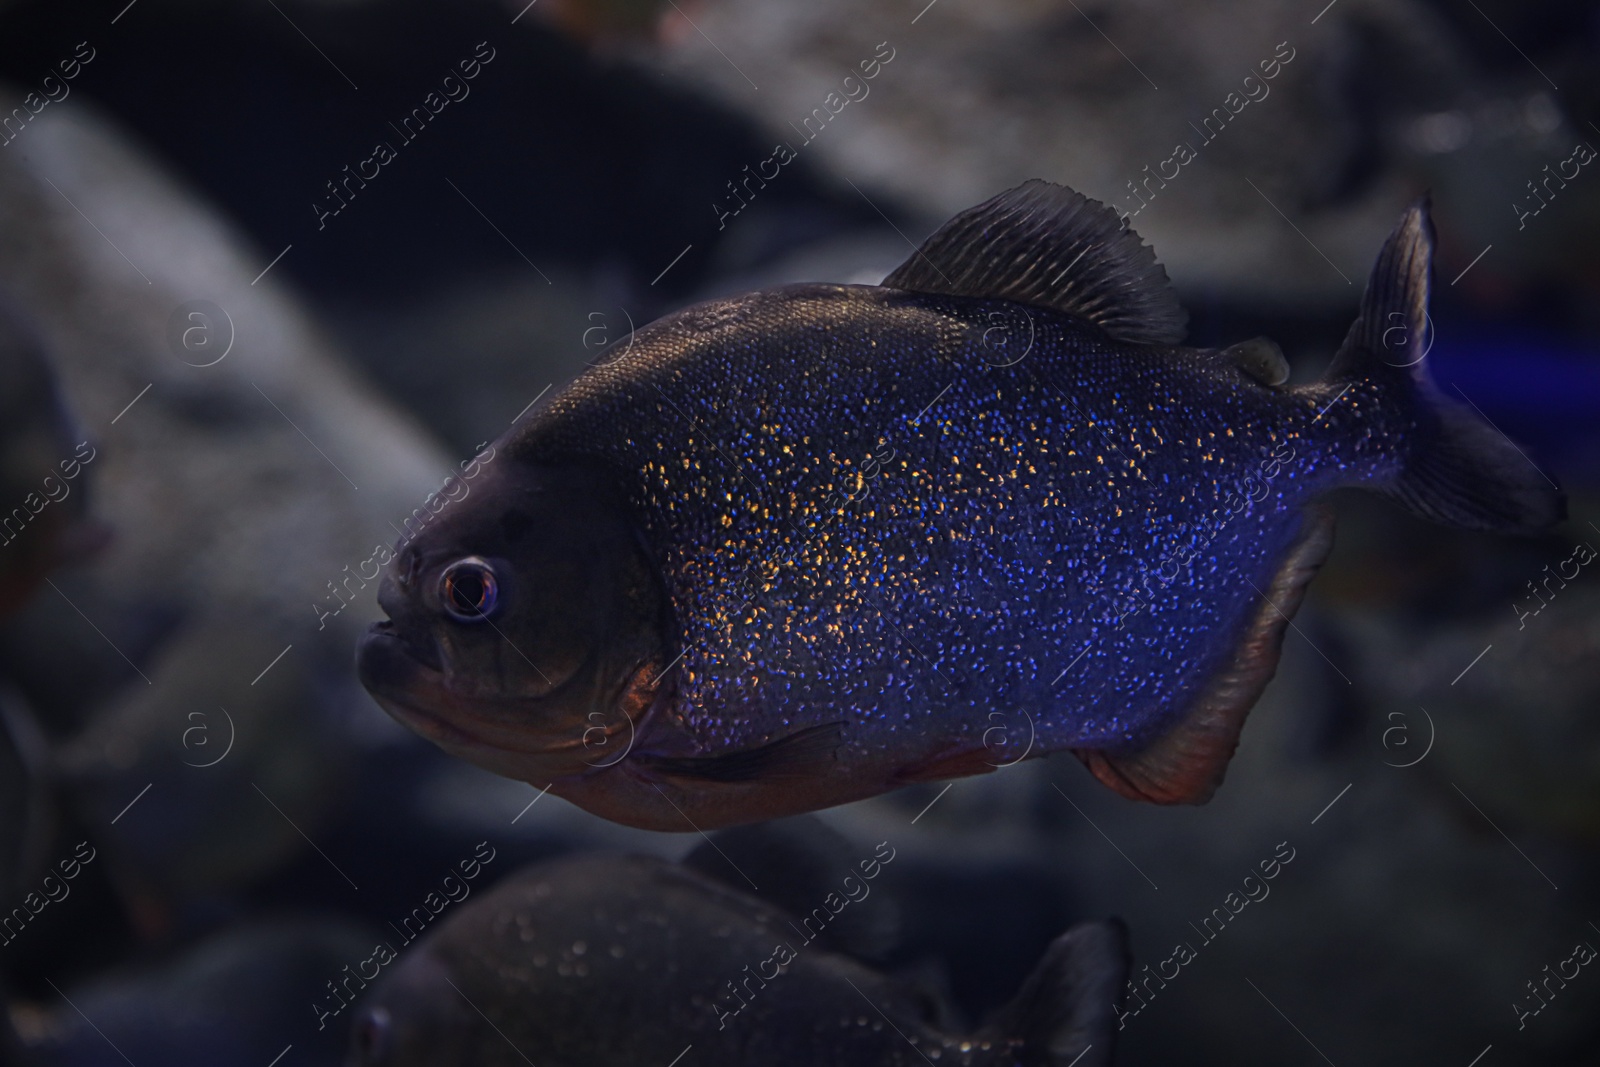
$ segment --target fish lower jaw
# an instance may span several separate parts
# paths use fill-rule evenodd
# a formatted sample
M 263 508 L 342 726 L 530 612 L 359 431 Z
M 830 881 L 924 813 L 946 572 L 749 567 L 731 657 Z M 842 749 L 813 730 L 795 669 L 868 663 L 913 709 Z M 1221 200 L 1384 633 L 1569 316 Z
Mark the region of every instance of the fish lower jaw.
M 537 783 L 541 788 L 554 780 L 578 776 L 594 771 L 585 761 L 580 748 L 568 752 L 559 744 L 544 744 L 534 748 L 516 742 L 531 740 L 517 737 L 502 738 L 474 730 L 470 722 L 464 725 L 455 717 L 385 694 L 373 693 L 374 700 L 396 721 L 451 756 L 512 779 Z
M 389 697 L 374 694 L 374 698 L 383 710 L 404 726 L 440 747 L 453 749 L 459 747 L 483 744 L 481 740 L 466 731 L 430 712 L 424 711 Z

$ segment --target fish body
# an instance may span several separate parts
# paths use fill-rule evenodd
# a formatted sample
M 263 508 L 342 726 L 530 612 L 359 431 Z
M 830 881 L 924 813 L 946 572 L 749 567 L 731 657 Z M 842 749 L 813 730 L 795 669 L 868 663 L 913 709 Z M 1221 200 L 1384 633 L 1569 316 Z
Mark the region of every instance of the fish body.
M 797 285 L 691 307 L 642 329 L 497 442 L 496 487 L 403 550 L 380 601 L 393 617 L 362 648 L 363 679 L 389 710 L 452 750 L 624 822 L 671 830 L 746 821 L 867 797 L 908 782 L 981 773 L 1065 748 L 1123 794 L 1160 801 L 1204 800 L 1218 784 L 1246 713 L 1273 671 L 1283 630 L 1331 543 L 1331 519 L 1315 498 L 1339 486 L 1375 487 L 1428 516 L 1480 529 L 1533 530 L 1558 519 L 1562 504 L 1514 449 L 1433 392 L 1422 365 L 1431 238 L 1425 207 L 1413 208 L 1383 251 L 1359 318 L 1326 380 L 1289 388 L 1281 352 L 1264 339 L 1214 351 L 1180 346 L 1183 317 L 1151 252 L 1106 209 L 1058 187 L 1032 182 L 952 220 L 881 286 Z M 486 569 L 496 595 L 481 616 L 439 607 L 444 572 L 465 558 Z M 590 622 L 552 623 L 553 602 L 525 604 L 532 585 L 583 584 Z M 613 657 L 601 677 L 578 667 Z
M 523 463 L 599 462 L 636 491 L 630 500 L 673 607 L 680 659 L 670 713 L 705 747 L 748 746 L 777 722 L 794 729 L 846 722 L 851 750 L 903 749 L 901 738 L 975 741 L 998 722 L 1027 734 L 1020 708 L 1030 709 L 1041 748 L 1138 744 L 1169 725 L 1187 693 L 1232 649 L 1196 638 L 1235 632 L 1300 526 L 1299 507 L 1333 485 L 1374 475 L 1395 461 L 1382 444 L 1407 428 L 1361 421 L 1354 406 L 1317 416 L 1339 387 L 1274 392 L 1204 351 L 1109 343 L 1066 314 L 868 286 L 800 285 L 691 308 L 639 332 L 634 351 L 553 404 L 508 450 Z M 1006 367 L 986 341 L 997 317 L 1032 336 L 1033 352 Z M 1271 506 L 1246 508 L 1230 523 L 1216 515 L 1265 483 Z M 840 350 L 844 333 L 872 354 L 863 362 Z
M 1115 1002 L 1126 976 L 1125 932 L 1114 922 L 1082 924 L 1056 940 L 1017 998 L 975 1034 L 952 1033 L 933 1022 L 938 1010 L 920 990 L 809 940 L 825 919 L 792 914 L 689 868 L 646 857 L 592 856 L 526 868 L 464 906 L 415 947 L 407 948 L 363 1000 L 352 1029 L 351 1067 L 401 1067 L 436 1063 L 590 1065 L 601 1067 L 670 1062 L 777 1067 L 809 1065 L 920 1065 L 932 1061 L 969 1066 L 1029 1063 L 1084 1067 L 1110 1063 Z M 895 853 L 886 842 L 862 859 L 842 891 L 869 900 L 870 880 Z M 836 892 L 813 903 L 822 917 L 855 906 Z

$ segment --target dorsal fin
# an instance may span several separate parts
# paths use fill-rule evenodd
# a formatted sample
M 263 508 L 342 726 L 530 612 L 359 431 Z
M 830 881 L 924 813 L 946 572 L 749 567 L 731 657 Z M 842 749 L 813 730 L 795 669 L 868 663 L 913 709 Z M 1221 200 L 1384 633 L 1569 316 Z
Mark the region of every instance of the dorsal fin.
M 1324 504 L 1307 506 L 1297 538 L 1240 638 L 1231 663 L 1215 676 L 1177 724 L 1142 750 L 1130 754 L 1093 749 L 1072 749 L 1102 783 L 1128 798 L 1166 804 L 1207 802 L 1221 783 L 1248 714 L 1276 671 L 1284 633 L 1304 596 L 1307 586 L 1331 551 L 1334 525 L 1333 510 Z
M 1113 1049 L 1117 1032 L 1122 1028 L 1122 1010 L 1131 963 L 1126 925 L 1118 918 L 1076 925 L 1054 941 L 1014 999 L 994 1014 L 983 1033 L 994 1042 L 1021 1041 L 1020 1056 L 1014 1061 L 1050 1067 L 1107 1067 L 1114 1062 Z
M 1360 311 L 1328 370 L 1329 381 L 1355 377 L 1371 364 L 1379 361 L 1390 367 L 1409 370 L 1411 377 L 1424 382 L 1429 380 L 1423 357 L 1430 345 L 1428 310 L 1435 237 L 1430 208 L 1431 198 L 1425 194 L 1408 209 L 1380 251 L 1363 294 Z
M 1111 209 L 1064 186 L 1033 179 L 955 216 L 928 238 L 914 255 L 884 279 L 884 286 L 926 293 L 1012 300 L 1066 312 L 1097 324 L 1115 339 L 1136 343 L 1177 344 L 1184 338 L 1187 317 L 1154 253 Z

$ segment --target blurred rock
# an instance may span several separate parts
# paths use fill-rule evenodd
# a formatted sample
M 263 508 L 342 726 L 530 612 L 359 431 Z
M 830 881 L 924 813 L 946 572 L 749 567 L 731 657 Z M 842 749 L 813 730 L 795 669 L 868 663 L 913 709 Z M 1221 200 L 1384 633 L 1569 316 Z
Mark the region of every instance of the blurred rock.
M 0 379 L 7 384 L 0 398 L 0 529 L 0 617 L 16 610 L 36 592 L 48 571 L 90 558 L 109 539 L 109 528 L 88 516 L 88 485 L 93 476 L 85 469 L 97 454 L 68 411 L 47 352 L 19 311 L 0 299 Z
M 24 700 L 11 688 L 0 685 L 0 917 L 8 913 L 31 887 L 45 861 L 45 852 L 55 830 L 54 798 L 50 790 L 49 757 L 44 738 Z
M 1131 225 L 1156 248 L 1180 290 L 1214 299 L 1264 298 L 1304 307 L 1353 304 L 1371 252 L 1407 201 L 1434 183 L 1446 263 L 1459 270 L 1490 240 L 1511 254 L 1482 273 L 1505 279 L 1535 260 L 1558 272 L 1582 247 L 1571 230 L 1552 226 L 1534 240 L 1511 240 L 1517 221 L 1508 206 L 1556 148 L 1566 151 L 1581 134 L 1564 121 L 1535 71 L 1485 75 L 1453 27 L 1422 0 L 1346 0 L 1319 14 L 1288 0 L 1178 4 L 1165 0 L 1070 5 L 1037 0 L 982 4 L 871 5 L 708 0 L 694 34 L 653 58 L 662 68 L 763 117 L 774 140 L 787 143 L 804 159 L 819 159 L 867 191 L 891 193 L 921 210 L 926 230 L 958 211 L 1034 176 L 1061 182 L 1134 215 Z M 1600 211 L 1600 181 L 1572 192 L 1571 226 Z M 860 76 L 882 44 L 894 54 L 869 81 Z M 747 175 L 739 170 L 721 199 L 736 207 Z M 1196 154 L 1186 163 L 1174 151 L 1181 142 Z
M 469 285 L 456 286 L 404 307 L 343 305 L 331 321 L 383 383 L 385 390 L 463 455 L 498 436 L 517 415 L 547 388 L 562 385 L 578 374 L 609 340 L 628 335 L 630 313 L 620 298 L 571 271 L 550 266 L 551 281 L 514 275 L 479 278 Z
M 327 920 L 262 919 L 217 936 L 163 962 L 134 967 L 65 988 L 59 1000 L 13 1007 L 12 1014 L 38 1067 L 104 1067 L 132 1062 L 140 1067 L 186 1067 L 198 1063 L 266 1065 L 292 1045 L 292 1062 L 305 1067 L 333 1067 L 342 1061 L 342 1035 L 317 1030 L 309 1006 L 328 979 L 371 951 L 372 936 L 359 927 Z
M 337 812 L 357 749 L 336 714 L 337 705 L 305 661 L 281 663 L 252 686 L 240 683 L 264 637 L 247 619 L 206 625 L 172 642 L 148 670 L 154 685 L 129 687 L 96 715 L 86 730 L 62 747 L 57 758 L 63 785 L 100 842 L 148 935 L 169 935 L 177 918 L 168 913 L 173 901 L 218 894 L 266 874 L 306 848 L 306 837 L 316 838 Z
M 1457 805 L 1466 823 L 1482 827 L 1486 817 L 1507 833 L 1559 840 L 1593 851 L 1600 847 L 1600 638 L 1600 510 L 1591 496 L 1574 496 L 1571 520 L 1554 536 L 1509 544 L 1448 531 L 1364 509 L 1352 509 L 1348 556 L 1336 565 L 1329 590 L 1339 601 L 1338 629 L 1351 653 L 1370 731 L 1381 735 L 1387 763 L 1415 763 L 1415 774 L 1431 783 L 1442 803 Z
M 0 285 L 29 308 L 57 360 L 66 391 L 98 445 L 99 512 L 117 531 L 116 543 L 96 561 L 57 582 L 67 603 L 29 609 L 6 627 L 3 658 L 28 694 L 64 732 L 122 684 L 152 684 L 142 668 L 164 636 L 180 624 L 226 626 L 229 619 L 247 620 L 260 643 L 236 664 L 243 686 L 282 653 L 345 673 L 355 635 L 374 614 L 372 583 L 351 578 L 453 468 L 419 429 L 384 405 L 351 373 L 266 272 L 275 256 L 243 248 L 225 226 L 82 107 L 47 110 L 30 123 L 27 152 L 0 152 Z
M 377 614 L 368 562 L 454 468 L 424 432 L 375 397 L 274 282 L 271 256 L 244 248 L 227 227 L 83 106 L 46 110 L 29 125 L 27 153 L 0 150 L 0 287 L 28 308 L 58 366 L 65 393 L 96 442 L 97 513 L 116 529 L 116 541 L 97 561 L 57 575 L 58 592 L 36 599 L 0 629 L 0 662 L 56 740 L 82 733 L 62 754 L 74 801 L 145 936 L 173 935 L 228 913 L 191 910 L 203 898 L 242 887 L 313 851 L 305 836 L 339 819 L 340 784 L 360 754 L 409 741 L 355 685 L 350 668 L 355 638 Z M 223 750 L 236 731 L 236 745 L 220 763 L 200 767 Z

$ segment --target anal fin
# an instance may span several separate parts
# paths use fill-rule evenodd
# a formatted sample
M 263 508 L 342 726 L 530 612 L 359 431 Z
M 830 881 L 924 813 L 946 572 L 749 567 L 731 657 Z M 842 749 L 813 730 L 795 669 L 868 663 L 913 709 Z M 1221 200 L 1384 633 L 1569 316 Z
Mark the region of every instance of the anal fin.
M 803 729 L 758 747 L 720 755 L 697 757 L 663 757 L 639 756 L 634 759 L 641 766 L 661 776 L 727 783 L 743 782 L 785 777 L 804 777 L 825 774 L 833 763 L 834 753 L 842 743 L 843 723 L 828 723 Z
M 1219 787 L 1239 741 L 1245 719 L 1276 671 L 1286 628 L 1302 602 L 1307 586 L 1327 557 L 1333 544 L 1334 515 L 1330 507 L 1318 504 L 1305 509 L 1300 532 L 1239 640 L 1231 663 L 1208 683 L 1177 725 L 1143 749 L 1132 753 L 1083 748 L 1072 750 L 1102 783 L 1128 798 L 1160 803 L 1206 803 Z

